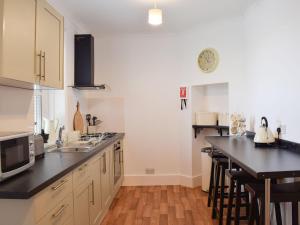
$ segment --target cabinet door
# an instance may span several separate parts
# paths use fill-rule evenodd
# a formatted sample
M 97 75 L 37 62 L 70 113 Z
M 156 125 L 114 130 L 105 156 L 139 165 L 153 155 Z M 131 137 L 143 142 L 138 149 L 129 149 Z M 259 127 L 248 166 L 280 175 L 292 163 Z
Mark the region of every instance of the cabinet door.
M 90 190 L 90 182 L 88 179 L 86 182 L 75 189 L 74 194 L 74 224 L 77 225 L 89 225 L 90 223 Z
M 36 0 L 0 0 L 0 19 L 1 27 L 0 31 L 1 35 L 0 40 L 0 77 L 10 78 L 10 79 L 32 83 L 34 83 L 35 75 L 35 27 L 36 15 L 35 11 L 36 7 Z
M 98 219 L 100 219 L 101 211 L 102 213 L 101 196 L 101 191 L 100 172 L 100 158 L 97 158 L 95 161 L 91 162 L 90 169 L 90 176 L 92 181 L 91 188 L 92 199 L 90 207 L 90 219 L 91 225 L 98 225 Z
M 59 14 L 44 0 L 38 0 L 37 3 L 37 20 L 36 24 L 37 28 L 36 39 L 36 67 L 37 73 L 40 79 L 40 85 L 56 88 L 63 88 L 63 31 L 64 33 L 63 24 L 63 17 Z
M 112 187 L 111 189 L 110 168 L 110 164 L 111 160 L 110 159 L 110 155 L 111 151 L 105 151 L 101 158 L 101 186 L 102 202 L 102 206 L 104 209 L 108 207 L 110 202 Z

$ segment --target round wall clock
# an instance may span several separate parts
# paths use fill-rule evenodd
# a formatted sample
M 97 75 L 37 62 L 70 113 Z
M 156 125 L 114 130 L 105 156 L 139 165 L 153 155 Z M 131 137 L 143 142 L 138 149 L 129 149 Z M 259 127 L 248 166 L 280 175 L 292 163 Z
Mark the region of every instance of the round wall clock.
M 219 58 L 218 54 L 216 50 L 211 48 L 206 48 L 208 49 L 204 49 L 199 55 L 198 60 L 198 64 L 200 68 L 203 72 L 208 73 L 213 72 L 217 67 L 219 62 Z

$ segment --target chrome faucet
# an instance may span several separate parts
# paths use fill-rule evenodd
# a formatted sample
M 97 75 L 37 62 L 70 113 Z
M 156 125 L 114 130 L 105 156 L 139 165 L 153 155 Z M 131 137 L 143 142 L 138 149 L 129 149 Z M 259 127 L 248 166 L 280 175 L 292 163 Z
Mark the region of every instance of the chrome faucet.
M 57 148 L 61 148 L 63 146 L 62 133 L 65 128 L 64 126 L 63 126 L 59 128 L 59 133 L 57 141 L 56 139 L 56 144 Z

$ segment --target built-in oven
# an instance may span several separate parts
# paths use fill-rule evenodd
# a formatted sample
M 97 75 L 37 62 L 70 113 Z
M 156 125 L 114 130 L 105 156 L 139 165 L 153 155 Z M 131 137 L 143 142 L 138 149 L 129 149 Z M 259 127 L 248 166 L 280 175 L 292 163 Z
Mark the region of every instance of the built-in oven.
M 10 132 L 0 133 L 0 181 L 15 175 L 29 168 L 33 165 L 35 161 L 34 144 L 34 137 L 33 133 L 21 132 L 16 133 Z
M 114 145 L 114 184 L 116 184 L 118 182 L 122 175 L 122 171 L 123 155 L 123 151 L 121 143 L 121 141 L 117 141 Z

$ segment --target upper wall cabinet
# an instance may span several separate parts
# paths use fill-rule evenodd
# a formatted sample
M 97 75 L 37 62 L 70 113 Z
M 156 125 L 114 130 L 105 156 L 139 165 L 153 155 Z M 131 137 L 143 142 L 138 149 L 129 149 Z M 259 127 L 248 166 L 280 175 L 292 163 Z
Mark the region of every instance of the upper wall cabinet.
M 57 88 L 63 88 L 63 82 L 64 78 L 63 73 L 64 68 L 63 67 L 64 54 L 63 43 L 64 26 L 63 17 L 53 8 L 44 0 L 38 0 L 37 3 L 36 38 L 36 66 L 37 74 L 39 81 L 42 86 L 45 86 Z
M 34 84 L 39 84 L 43 86 L 54 88 L 63 88 L 63 63 L 64 43 L 63 38 L 64 26 L 63 17 L 44 0 L 0 0 L 0 84 L 18 87 L 32 88 Z
M 13 79 L 9 82 L 13 83 L 18 81 L 25 82 L 34 83 L 35 79 L 34 74 L 35 76 L 35 34 L 36 12 L 35 14 L 36 6 L 36 0 L 0 0 L 0 23 L 1 27 L 0 32 L 0 79 L 6 78 Z

